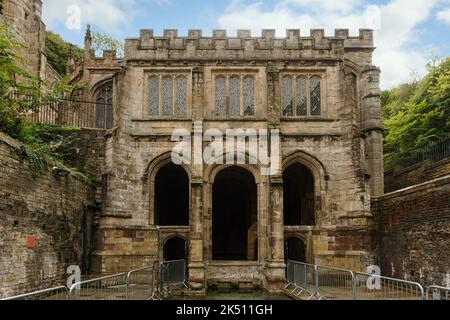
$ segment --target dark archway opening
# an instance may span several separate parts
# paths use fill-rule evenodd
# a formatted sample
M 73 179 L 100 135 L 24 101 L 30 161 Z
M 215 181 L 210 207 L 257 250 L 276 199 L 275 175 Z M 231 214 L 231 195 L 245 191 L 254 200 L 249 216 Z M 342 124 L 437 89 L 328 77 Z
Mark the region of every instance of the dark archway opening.
M 283 175 L 283 196 L 284 220 L 284 224 L 289 226 L 302 225 L 315 225 L 315 206 L 314 183 L 314 178 L 308 169 L 304 166 L 298 163 L 295 163 L 284 170 Z
M 253 243 L 249 243 L 249 239 L 258 238 L 251 232 L 256 232 L 257 228 L 253 227 L 257 222 L 257 187 L 253 175 L 245 169 L 236 166 L 227 168 L 218 173 L 215 179 L 213 190 L 212 252 L 212 260 L 257 260 L 257 254 L 253 251 L 257 250 L 257 245 Z
M 187 241 L 179 237 L 173 237 L 166 241 L 163 250 L 164 261 L 182 260 L 185 259 L 187 260 Z
M 286 260 L 289 260 L 302 262 L 306 262 L 306 250 L 304 242 L 300 239 L 296 237 L 291 237 L 287 239 L 286 240 L 286 245 L 285 252 Z
M 189 178 L 185 170 L 180 166 L 170 163 L 161 168 L 156 175 L 155 182 L 155 224 L 162 226 L 185 226 L 189 225 Z

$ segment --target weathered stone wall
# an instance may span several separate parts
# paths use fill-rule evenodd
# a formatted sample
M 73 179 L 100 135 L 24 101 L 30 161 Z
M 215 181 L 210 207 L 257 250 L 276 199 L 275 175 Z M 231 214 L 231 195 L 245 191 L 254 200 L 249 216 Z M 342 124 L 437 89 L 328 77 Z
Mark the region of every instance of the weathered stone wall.
M 42 173 L 37 173 L 31 169 L 29 163 L 18 155 L 18 144 L 13 140 L 0 133 L 0 284 L 0 297 L 4 297 L 49 287 L 64 283 L 66 267 L 73 264 L 81 266 L 83 242 L 83 217 L 88 205 L 92 204 L 96 189 L 78 176 L 70 174 L 66 176 L 57 175 L 50 164 Z
M 416 281 L 426 285 L 434 284 L 450 286 L 450 175 L 384 195 L 373 202 L 373 212 L 377 221 L 377 246 L 378 260 L 383 275 Z
M 402 169 L 395 168 L 385 172 L 385 192 L 387 193 L 435 179 L 447 175 L 450 171 L 450 158 L 435 162 L 429 160 L 422 162 L 410 167 Z
M 236 263 L 216 262 L 212 260 L 212 187 L 215 175 L 222 167 L 214 164 L 186 165 L 190 181 L 191 196 L 188 237 L 189 249 L 189 274 L 191 282 L 205 285 L 210 279 L 221 281 L 229 279 L 251 280 L 256 278 L 264 284 L 272 283 L 282 285 L 285 273 L 284 256 L 284 241 L 287 234 L 308 238 L 308 252 L 312 253 L 311 262 L 361 269 L 373 260 L 371 237 L 373 233 L 370 200 L 371 195 L 381 195 L 383 190 L 382 131 L 380 127 L 379 70 L 372 65 L 373 39 L 371 30 L 361 30 L 358 37 L 350 37 L 347 30 L 336 30 L 336 37 L 325 37 L 323 30 L 312 30 L 309 36 L 302 37 L 299 30 L 289 30 L 286 37 L 276 38 L 274 30 L 264 30 L 260 36 L 252 36 L 248 30 L 239 30 L 237 37 L 227 37 L 225 30 L 213 30 L 213 37 L 203 37 L 200 30 L 190 30 L 187 37 L 179 37 L 176 30 L 165 30 L 164 36 L 154 36 L 152 30 L 142 30 L 139 38 L 126 39 L 124 67 L 114 78 L 115 114 L 114 130 L 107 137 L 104 173 L 107 179 L 104 190 L 105 201 L 97 233 L 96 249 L 94 257 L 98 271 L 109 272 L 135 259 L 136 267 L 141 261 L 159 260 L 164 238 L 154 220 L 154 178 L 157 170 L 170 160 L 170 152 L 176 143 L 170 140 L 174 129 L 184 129 L 191 133 L 196 129 L 203 132 L 214 127 L 222 131 L 235 128 L 279 129 L 281 134 L 280 161 L 284 168 L 297 161 L 308 168 L 314 176 L 315 190 L 316 224 L 308 229 L 288 230 L 283 227 L 283 187 L 282 170 L 270 177 L 260 175 L 261 164 L 241 166 L 253 173 L 258 189 L 258 262 L 248 261 Z M 215 75 L 227 72 L 249 72 L 255 76 L 255 115 L 250 118 L 219 118 L 215 111 Z M 151 72 L 170 73 L 183 73 L 188 79 L 188 111 L 186 117 L 150 117 L 148 109 L 148 77 Z M 302 74 L 320 74 L 323 86 L 321 116 L 290 118 L 283 117 L 282 106 L 281 81 L 285 73 Z M 180 234 L 174 225 L 172 235 Z

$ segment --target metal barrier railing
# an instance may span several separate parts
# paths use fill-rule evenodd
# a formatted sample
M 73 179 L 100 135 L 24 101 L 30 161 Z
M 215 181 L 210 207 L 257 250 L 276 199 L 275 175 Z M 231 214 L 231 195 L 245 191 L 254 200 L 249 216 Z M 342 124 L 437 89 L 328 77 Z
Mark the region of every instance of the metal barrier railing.
M 181 286 L 187 287 L 187 265 L 186 260 L 175 260 L 171 261 L 166 261 L 161 264 L 160 273 L 160 287 L 161 291 L 167 291 L 169 287 L 174 286 L 183 285 Z
M 427 287 L 426 294 L 427 301 L 428 300 L 445 300 L 449 301 L 450 299 L 450 287 L 445 287 L 434 285 Z
M 423 288 L 419 283 L 410 281 L 392 278 L 378 275 L 363 273 L 355 273 L 355 299 L 360 300 L 424 300 L 424 292 Z
M 68 300 L 122 300 L 126 299 L 127 273 L 120 273 L 112 275 L 90 280 L 79 282 L 72 285 L 69 291 Z
M 317 293 L 317 276 L 316 278 L 317 270 L 317 266 L 312 265 L 298 262 L 290 260 L 287 264 L 287 279 L 288 283 L 285 289 L 292 289 L 291 294 L 298 296 L 304 294 L 308 295 L 308 299 L 313 298 Z
M 130 271 L 127 276 L 126 291 L 126 300 L 148 300 L 152 298 L 155 292 L 156 272 L 153 267 L 146 267 Z
M 57 300 L 66 300 L 68 295 L 68 288 L 65 286 L 59 286 L 57 287 L 51 288 L 24 294 L 11 297 L 2 299 L 0 300 Z
M 323 266 L 317 266 L 316 272 L 317 282 L 318 289 L 317 290 L 320 297 L 330 300 L 350 300 L 354 299 L 354 275 L 353 271 Z
M 285 289 L 290 290 L 289 293 L 298 297 L 301 294 L 308 293 L 308 299 L 315 298 L 319 299 L 336 300 L 423 300 L 425 296 L 423 288 L 419 283 L 415 282 L 371 274 L 358 272 L 342 269 L 308 264 L 295 261 L 287 261 L 287 284 Z M 450 295 L 450 289 L 436 286 L 430 286 L 427 291 L 432 290 L 441 290 L 447 300 Z

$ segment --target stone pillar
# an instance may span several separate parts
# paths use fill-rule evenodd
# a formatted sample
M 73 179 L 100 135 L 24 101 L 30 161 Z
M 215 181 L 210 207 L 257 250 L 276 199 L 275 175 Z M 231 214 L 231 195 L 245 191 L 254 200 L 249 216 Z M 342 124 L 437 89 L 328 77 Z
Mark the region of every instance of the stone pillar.
M 379 86 L 380 70 L 372 66 L 367 66 L 362 73 L 361 86 L 362 100 L 361 104 L 362 116 L 361 126 L 366 135 L 365 141 L 367 164 L 368 170 L 371 177 L 370 181 L 371 197 L 384 195 L 384 176 L 383 153 L 383 132 L 381 120 L 381 94 Z
M 190 223 L 189 253 L 189 281 L 193 288 L 200 290 L 205 288 L 205 266 L 203 258 L 203 217 L 202 219 L 203 201 L 202 197 L 203 189 L 202 178 L 198 177 L 199 178 L 193 178 L 191 184 L 191 198 Z
M 285 272 L 284 249 L 284 232 L 283 209 L 283 188 L 282 175 L 271 177 L 270 189 L 269 222 L 269 240 L 267 274 L 266 276 L 268 289 L 271 290 L 276 291 L 281 289 L 285 283 Z

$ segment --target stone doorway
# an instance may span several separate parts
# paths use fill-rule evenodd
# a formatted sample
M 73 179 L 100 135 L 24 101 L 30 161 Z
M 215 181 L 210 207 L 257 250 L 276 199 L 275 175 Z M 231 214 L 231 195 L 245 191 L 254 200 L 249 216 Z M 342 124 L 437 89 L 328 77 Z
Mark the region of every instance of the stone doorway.
M 182 260 L 184 259 L 187 261 L 188 254 L 187 249 L 187 241 L 180 237 L 176 236 L 167 240 L 164 245 L 163 250 L 163 257 L 164 261 Z
M 305 244 L 302 239 L 301 239 L 297 237 L 290 237 L 286 239 L 285 244 L 285 253 L 286 261 L 289 260 L 297 261 L 302 262 L 306 262 L 306 248 Z
M 257 245 L 255 245 L 257 229 L 257 187 L 252 173 L 238 166 L 233 166 L 220 171 L 215 178 L 213 187 L 212 202 L 212 260 L 219 261 L 253 261 L 257 260 Z

